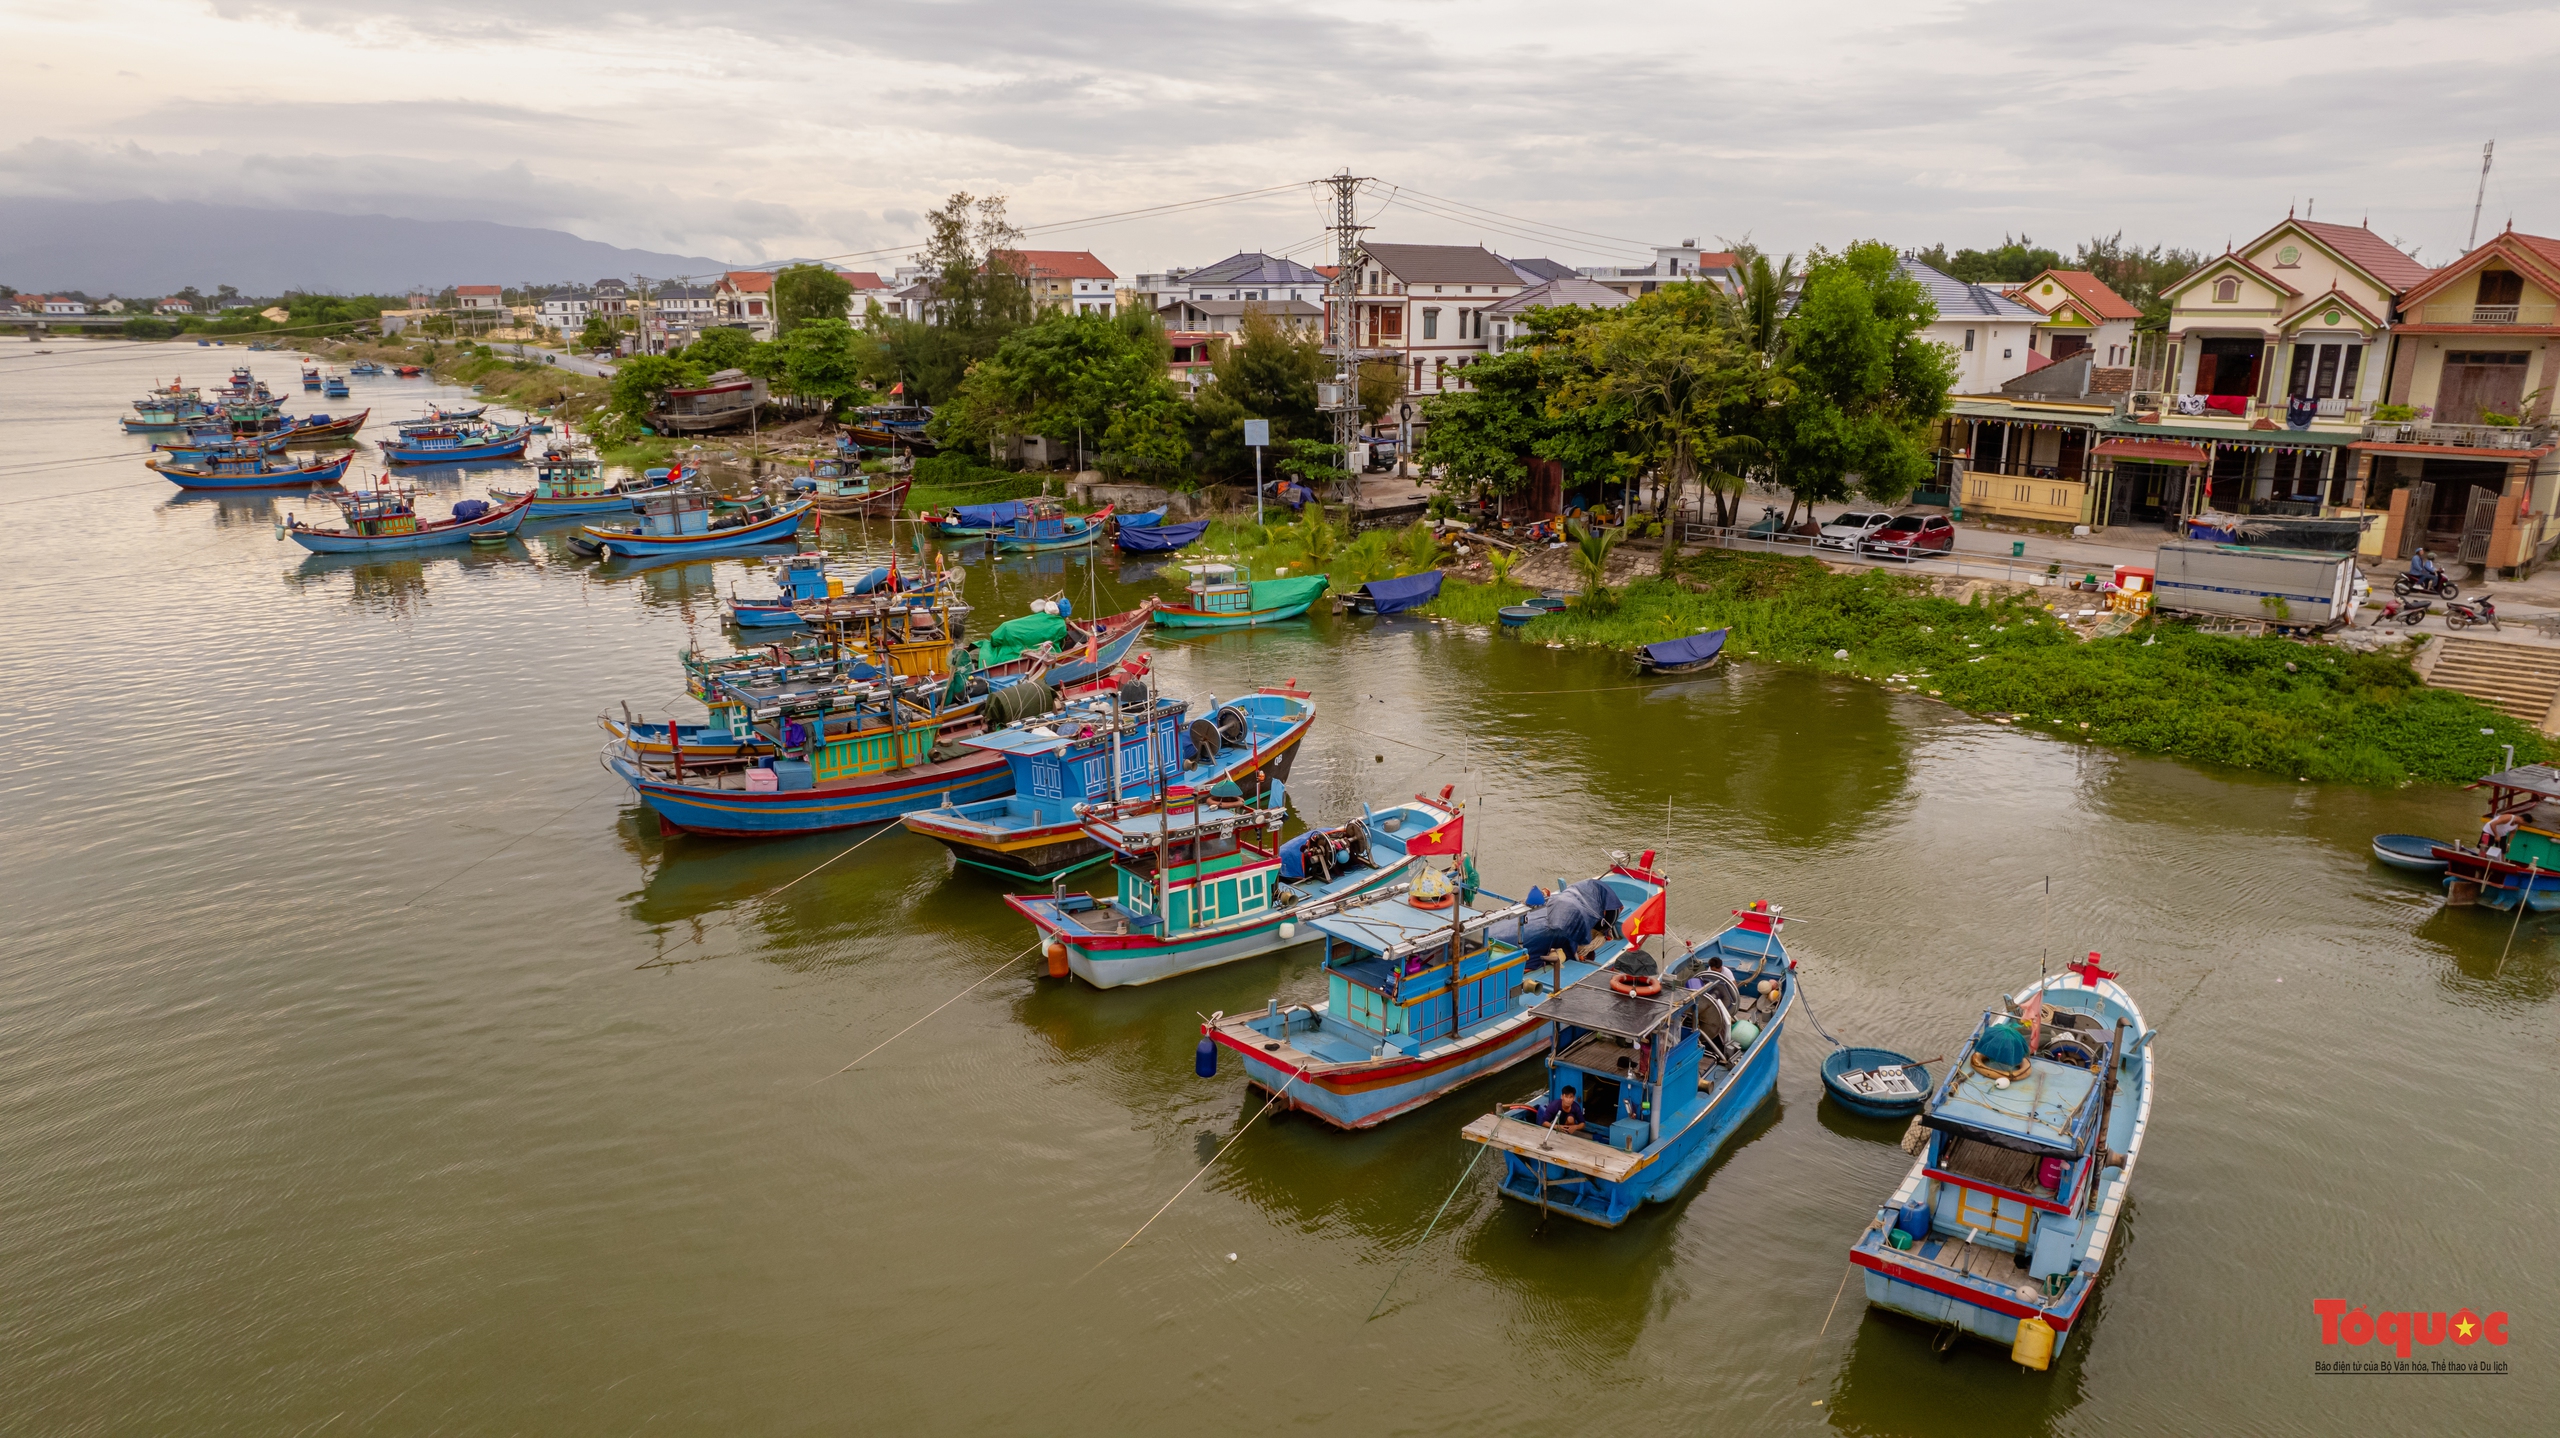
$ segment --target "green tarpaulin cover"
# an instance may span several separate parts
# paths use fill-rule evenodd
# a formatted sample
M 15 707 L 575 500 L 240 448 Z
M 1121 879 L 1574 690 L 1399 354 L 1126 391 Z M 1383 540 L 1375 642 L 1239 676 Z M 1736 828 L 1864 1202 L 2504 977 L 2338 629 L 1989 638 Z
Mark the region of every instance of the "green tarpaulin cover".
M 1251 581 L 1251 607 L 1257 612 L 1294 604 L 1310 603 L 1329 586 L 1329 578 L 1321 574 L 1276 579 Z
M 1034 613 L 1017 618 L 1000 625 L 975 646 L 981 667 L 989 667 L 1011 661 L 1027 650 L 1043 643 L 1060 642 L 1070 637 L 1071 631 L 1065 619 L 1057 615 Z

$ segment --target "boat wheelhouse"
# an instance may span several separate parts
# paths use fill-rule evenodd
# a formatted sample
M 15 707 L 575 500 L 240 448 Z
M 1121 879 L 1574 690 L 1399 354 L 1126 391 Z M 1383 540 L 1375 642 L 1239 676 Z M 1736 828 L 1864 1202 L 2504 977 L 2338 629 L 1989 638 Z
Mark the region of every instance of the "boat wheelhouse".
M 795 606 L 844 594 L 843 580 L 829 576 L 825 555 L 818 553 L 794 554 L 785 559 L 776 594 L 769 597 L 748 597 L 739 595 L 733 586 L 725 604 L 733 622 L 743 627 L 798 627 L 803 621 Z
M 325 374 L 321 386 L 324 398 L 339 399 L 350 398 L 351 392 L 347 377 L 344 373 L 333 370 Z
M 2536 914 L 2560 908 L 2560 768 L 2544 764 L 2515 766 L 2486 776 L 2467 787 L 2489 791 L 2479 843 L 2437 843 L 2427 857 L 2442 864 L 2448 907 L 2485 906 L 2501 912 L 2513 911 L 2520 902 Z
M 1781 1032 L 1794 1000 L 1792 966 L 1777 933 L 1783 922 L 1772 907 L 1757 903 L 1735 913 L 1736 923 L 1659 974 L 1622 938 L 1594 956 L 1601 969 L 1562 986 L 1530 1011 L 1551 1028 L 1548 1081 L 1526 1118 L 1502 1110 L 1468 1123 L 1462 1135 L 1506 1153 L 1500 1193 L 1603 1228 L 1621 1226 L 1642 1204 L 1676 1199 L 1775 1090 Z M 1633 867 L 1619 865 L 1600 881 L 1634 908 L 1664 897 L 1648 853 Z M 1583 1119 L 1570 1123 L 1562 1102 L 1572 1089 Z M 1659 926 L 1638 919 L 1621 927 L 1638 937 Z M 1534 958 L 1548 945 L 1532 931 L 1523 937 Z
M 322 389 L 323 379 L 320 367 L 316 365 L 306 365 L 301 368 L 301 378 L 302 388 L 306 391 L 318 391 Z
M 464 542 L 485 534 L 510 535 L 522 524 L 527 504 L 522 498 L 498 506 L 480 498 L 455 501 L 448 519 L 424 522 L 418 514 L 414 487 L 379 483 L 374 486 L 339 492 L 335 497 L 343 522 L 336 528 L 314 526 L 289 513 L 275 523 L 279 539 L 288 538 L 317 553 L 355 553 L 390 552 Z
M 512 498 L 515 493 L 529 493 L 533 500 L 531 516 L 538 519 L 582 514 L 627 512 L 633 510 L 638 497 L 672 482 L 664 479 L 633 484 L 606 480 L 601 460 L 590 450 L 571 442 L 551 444 L 534 462 L 535 480 L 529 491 L 492 490 Z
M 1090 516 L 1070 515 L 1060 500 L 1044 497 L 1026 500 L 1009 531 L 998 531 L 994 534 L 999 547 L 1008 552 L 1042 552 L 1091 546 L 1107 531 L 1112 510 L 1108 507 Z
M 1915 1121 L 1914 1136 L 1923 1140 L 1914 1165 L 1850 1250 L 1869 1303 L 2007 1345 L 2018 1362 L 2043 1369 L 2077 1329 L 2106 1262 L 2147 1126 L 2152 1092 L 2151 1031 L 2133 1000 L 2092 952 L 2088 959 L 2017 994 L 1984 1016 Z
M 1301 618 L 1329 584 L 1328 576 L 1316 574 L 1255 581 L 1231 564 L 1205 563 L 1182 567 L 1189 578 L 1183 603 L 1159 605 L 1154 622 L 1163 627 L 1192 628 L 1247 627 Z
M 857 462 L 846 460 L 811 459 L 809 475 L 794 481 L 791 488 L 812 498 L 821 514 L 890 517 L 898 513 L 912 484 L 911 475 L 876 475 L 863 471 Z

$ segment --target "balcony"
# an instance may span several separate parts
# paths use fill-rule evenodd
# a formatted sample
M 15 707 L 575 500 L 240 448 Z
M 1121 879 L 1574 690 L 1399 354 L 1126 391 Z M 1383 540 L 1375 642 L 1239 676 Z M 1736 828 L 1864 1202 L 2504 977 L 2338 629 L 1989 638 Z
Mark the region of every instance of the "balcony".
M 2511 304 L 2501 305 L 2481 305 L 2458 301 L 2426 304 L 2420 307 L 2418 318 L 2421 323 L 2480 326 L 2551 326 L 2560 323 L 2560 306 Z
M 2523 450 L 2543 448 L 2554 443 L 2556 429 L 2548 424 L 2513 427 L 2477 425 L 2452 425 L 2423 422 L 2369 423 L 2362 428 L 2365 441 L 2385 443 L 2483 449 Z

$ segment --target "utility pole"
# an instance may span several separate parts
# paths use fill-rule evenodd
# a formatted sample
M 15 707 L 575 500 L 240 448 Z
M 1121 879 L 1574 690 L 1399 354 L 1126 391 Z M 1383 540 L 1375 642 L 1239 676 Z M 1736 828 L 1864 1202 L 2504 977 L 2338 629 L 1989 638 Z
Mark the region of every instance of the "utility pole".
M 2466 253 L 2476 247 L 2478 226 L 2485 198 L 2485 186 L 2492 164 L 2494 149 L 2494 140 L 2484 144 L 2482 167 L 2475 197 L 2475 207 L 2469 239 L 2466 245 Z
M 1359 383 L 1359 351 L 1355 323 L 1360 268 L 1359 235 L 1366 227 L 1357 223 L 1356 205 L 1359 186 L 1370 178 L 1354 176 L 1347 167 L 1322 182 L 1333 189 L 1336 202 L 1335 236 L 1338 268 L 1331 290 L 1333 330 L 1331 351 L 1336 361 L 1335 379 L 1321 406 L 1334 415 L 1334 435 L 1355 496 L 1361 467 L 1354 457 L 1360 422 Z

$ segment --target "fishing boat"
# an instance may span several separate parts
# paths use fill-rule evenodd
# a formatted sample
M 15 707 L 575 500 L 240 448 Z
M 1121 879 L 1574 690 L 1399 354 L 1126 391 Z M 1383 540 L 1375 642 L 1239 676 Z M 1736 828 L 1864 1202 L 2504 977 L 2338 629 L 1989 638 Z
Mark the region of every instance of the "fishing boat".
M 318 527 L 289 514 L 276 522 L 277 537 L 290 539 L 315 553 L 332 554 L 394 552 L 466 542 L 483 533 L 508 534 L 520 526 L 528 510 L 523 498 L 495 505 L 483 499 L 455 500 L 450 517 L 442 521 L 422 522 L 417 511 L 414 488 L 384 484 L 347 491 L 336 498 L 344 522 L 338 527 Z
M 1667 1202 L 1682 1193 L 1775 1089 L 1781 1032 L 1796 994 L 1775 908 L 1754 902 L 1726 930 L 1658 973 L 1653 958 L 1621 939 L 1598 972 L 1561 986 L 1530 1011 L 1552 1027 L 1549 1077 L 1532 1111 L 1500 1110 L 1467 1124 L 1462 1136 L 1505 1152 L 1500 1193 L 1599 1227 L 1619 1227 L 1645 1202 Z M 1666 880 L 1651 870 L 1649 853 L 1634 866 L 1615 866 L 1601 885 L 1635 913 L 1620 929 L 1633 940 L 1662 930 Z M 1568 950 L 1532 926 L 1522 940 L 1533 956 Z M 1569 1132 L 1560 1103 L 1567 1087 L 1577 1090 L 1582 1132 Z
M 2436 849 L 2459 847 L 2431 837 L 2405 834 L 2380 834 L 2371 840 L 2372 856 L 2388 866 L 2418 873 L 2441 875 L 2449 868 L 2449 861 L 2436 856 Z
M 603 559 L 709 554 L 791 540 L 812 508 L 807 499 L 735 515 L 713 516 L 708 496 L 698 490 L 669 488 L 638 498 L 639 522 L 626 527 L 581 526 L 577 533 Z
M 153 446 L 167 462 L 184 465 L 201 464 L 213 459 L 233 459 L 280 454 L 287 444 L 283 433 L 237 436 L 224 429 L 199 429 L 182 436 L 156 441 Z
M 892 516 L 899 512 L 912 484 L 911 476 L 876 477 L 848 464 L 812 459 L 810 474 L 792 482 L 793 491 L 810 496 L 821 513 L 835 515 Z
M 861 407 L 853 412 L 856 417 L 847 427 L 846 435 L 838 440 L 841 448 L 848 440 L 876 448 L 934 448 L 934 443 L 926 432 L 934 412 L 931 407 L 918 405 L 874 405 Z
M 1086 832 L 1109 850 L 1115 892 L 1105 896 L 1064 892 L 1007 895 L 1005 902 L 1034 926 L 1053 978 L 1073 973 L 1099 989 L 1145 983 L 1301 944 L 1299 925 L 1371 898 L 1398 891 L 1421 856 L 1407 854 L 1404 839 L 1426 833 L 1455 817 L 1454 809 L 1422 799 L 1279 842 L 1278 833 L 1286 809 L 1283 786 L 1275 785 L 1259 798 L 1212 796 L 1176 787 L 1138 813 L 1097 808 L 1086 815 Z
M 1275 995 L 1261 1012 L 1212 1015 L 1204 1024 L 1197 1071 L 1213 1077 L 1223 1050 L 1241 1063 L 1249 1085 L 1271 1095 L 1277 1107 L 1311 1113 L 1343 1129 L 1363 1129 L 1388 1121 L 1481 1078 L 1526 1061 L 1548 1048 L 1552 1027 L 1533 1012 L 1557 981 L 1569 985 L 1595 971 L 1588 956 L 1533 974 L 1520 923 L 1537 912 L 1524 903 L 1475 890 L 1463 863 L 1452 873 L 1420 868 L 1409 891 L 1313 920 L 1312 926 L 1324 939 L 1325 1001 L 1286 1005 Z
M 174 457 L 155 457 L 146 463 L 181 488 L 193 490 L 225 490 L 302 487 L 340 482 L 355 455 L 350 451 L 303 460 L 287 459 L 267 452 L 254 452 L 232 457 L 212 457 L 196 462 L 174 462 Z
M 1403 613 L 1435 599 L 1442 588 L 1445 573 L 1437 568 L 1411 575 L 1370 581 L 1339 597 L 1337 602 L 1352 613 L 1388 616 Z
M 399 364 L 392 367 L 394 373 L 397 377 L 410 378 L 422 377 L 424 373 L 424 367 L 413 364 Z
M 732 677 L 719 680 L 719 693 L 746 715 L 763 751 L 754 757 L 712 762 L 680 752 L 659 763 L 620 741 L 609 742 L 602 759 L 658 817 L 663 831 L 754 837 L 819 832 L 896 819 L 916 809 L 999 796 L 1012 781 L 1002 756 L 945 744 L 940 731 L 960 712 L 974 721 L 983 700 L 954 695 L 962 683 L 887 677 L 855 684 L 763 685 Z
M 1090 516 L 1068 515 L 1061 500 L 1040 497 L 1023 502 L 1024 508 L 1009 531 L 998 531 L 994 536 L 999 547 L 1006 552 L 1035 553 L 1091 546 L 1105 531 L 1112 512 L 1109 506 Z
M 530 516 L 535 520 L 585 514 L 631 512 L 641 497 L 691 478 L 692 470 L 680 468 L 674 474 L 658 468 L 648 472 L 652 477 L 639 482 L 609 482 L 604 478 L 600 458 L 583 448 L 555 443 L 533 461 L 535 476 L 531 489 L 520 491 L 492 488 L 492 496 L 509 498 L 528 493 L 534 498 Z
M 1168 628 L 1215 628 L 1256 626 L 1300 618 L 1326 589 L 1330 581 L 1323 573 L 1259 581 L 1254 581 L 1230 564 L 1208 563 L 1183 567 L 1190 578 L 1183 603 L 1162 605 L 1156 610 L 1155 623 Z
M 325 414 L 309 415 L 297 421 L 289 421 L 286 427 L 278 431 L 288 444 L 301 445 L 351 439 L 360 431 L 370 416 L 370 409 L 348 416 L 334 418 Z
M 362 360 L 348 366 L 346 373 L 352 376 L 378 377 L 385 373 L 384 367 L 378 363 L 370 360 Z
M 1017 519 L 1027 512 L 1027 502 L 1016 500 L 976 506 L 957 506 L 946 515 L 936 516 L 929 512 L 918 516 L 917 521 L 931 526 L 938 535 L 955 538 L 978 538 L 1001 532 L 1010 532 Z
M 804 553 L 787 557 L 775 596 L 752 598 L 740 596 L 733 587 L 725 603 L 732 621 L 743 627 L 797 627 L 803 622 L 795 606 L 803 602 L 844 594 L 844 581 L 829 576 L 823 553 Z
M 2445 843 L 2434 846 L 2429 857 L 2443 862 L 2448 907 L 2485 906 L 2501 912 L 2514 910 L 2520 901 L 2537 914 L 2560 907 L 2560 809 L 2546 810 L 2543 805 L 2560 803 L 2560 767 L 2538 764 L 2512 767 L 2486 776 L 2467 787 L 2489 791 L 2479 844 Z
M 1221 703 L 1212 696 L 1203 718 L 1193 719 L 1180 699 L 1151 698 L 1142 685 L 1134 695 L 1117 695 L 961 741 L 1003 755 L 1013 776 L 1010 796 L 909 813 L 905 827 L 944 844 L 961 864 L 1006 876 L 1042 882 L 1104 860 L 1111 851 L 1085 831 L 1079 809 L 1097 801 L 1117 807 L 1145 804 L 1170 783 L 1201 791 L 1230 780 L 1249 792 L 1285 778 L 1316 712 L 1313 697 L 1291 688 L 1267 688 Z
M 324 398 L 341 399 L 350 397 L 351 392 L 346 374 L 335 371 L 331 371 L 324 376 L 322 387 Z
M 1930 1079 L 1927 1066 L 1900 1053 L 1882 1048 L 1838 1046 L 1822 1061 L 1821 1079 L 1831 1099 L 1849 1111 L 1866 1117 L 1898 1117 L 1918 1112 L 1928 1097 Z
M 306 391 L 320 391 L 323 386 L 323 379 L 320 369 L 317 365 L 306 365 L 301 368 L 302 388 Z
M 2013 1360 L 2043 1370 L 2073 1336 L 2103 1272 L 2147 1128 L 2155 1073 L 2148 1051 L 2154 1035 L 2131 996 L 2092 952 L 2086 960 L 2019 992 L 1985 1015 L 1929 1098 L 1906 1145 L 1917 1145 L 1914 1164 L 1850 1249 L 1869 1303 L 2009 1346 Z
M 521 427 L 473 427 L 448 435 L 425 434 L 378 441 L 378 448 L 389 463 L 407 465 L 521 458 L 530 442 L 530 433 Z
M 1139 554 L 1175 552 L 1202 538 L 1209 526 L 1209 520 L 1200 520 L 1168 525 L 1162 524 L 1132 528 L 1125 521 L 1115 532 L 1115 544 L 1122 552 Z
M 401 433 L 406 434 L 416 430 L 421 431 L 470 424 L 481 420 L 487 411 L 486 404 L 465 409 L 448 409 L 440 405 L 429 404 L 420 418 L 401 422 L 398 427 Z
M 1676 674 L 1702 671 L 1719 662 L 1729 634 L 1729 628 L 1718 629 L 1642 646 L 1637 655 L 1639 668 L 1643 673 Z

